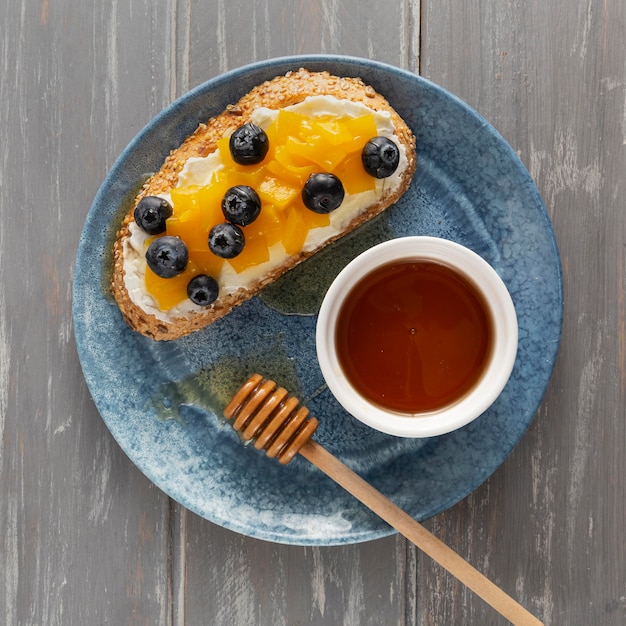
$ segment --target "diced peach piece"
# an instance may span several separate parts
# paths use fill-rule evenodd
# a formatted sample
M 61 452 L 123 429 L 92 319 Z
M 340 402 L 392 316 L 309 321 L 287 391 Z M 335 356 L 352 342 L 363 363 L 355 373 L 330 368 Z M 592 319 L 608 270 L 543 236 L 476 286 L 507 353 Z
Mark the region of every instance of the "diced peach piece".
M 301 187 L 289 184 L 285 181 L 272 176 L 267 176 L 260 185 L 257 190 L 262 203 L 266 202 L 280 208 L 284 208 L 292 202 L 301 194 Z
M 333 172 L 342 182 L 346 192 L 350 194 L 354 194 L 375 189 L 375 185 L 376 179 L 367 173 L 363 167 L 360 152 L 355 152 L 350 154 L 337 166 Z
M 214 225 L 223 219 L 221 212 L 221 202 L 224 194 L 228 188 L 228 181 L 214 177 L 210 184 L 205 186 L 191 186 L 171 189 L 171 193 L 174 211 L 173 216 L 186 221 L 196 221 L 196 227 L 207 231 Z
M 190 263 L 184 272 L 172 278 L 162 278 L 158 276 L 147 267 L 146 269 L 145 282 L 146 288 L 150 294 L 154 297 L 160 310 L 167 310 L 175 306 L 187 298 L 186 288 L 189 281 L 195 274 L 195 269 Z
M 327 171 L 331 171 L 346 155 L 346 149 L 345 144 L 340 143 L 336 144 L 329 140 L 332 136 L 316 125 L 315 130 L 320 131 L 311 142 L 299 141 L 293 138 L 287 142 L 288 149 L 294 156 L 304 163 L 308 162 L 317 165 L 320 170 Z
M 186 244 L 190 251 L 203 251 L 208 249 L 208 234 L 213 225 L 224 220 L 220 209 L 219 214 L 213 210 L 214 217 L 204 216 L 201 220 L 198 215 L 190 212 L 185 213 L 179 217 L 171 217 L 166 221 L 167 234 L 180 237 Z
M 272 126 L 274 126 L 275 137 L 279 145 L 283 144 L 288 137 L 305 137 L 311 133 L 312 121 L 308 116 L 295 112 L 281 109 L 275 121 Z
M 289 212 L 283 233 L 282 242 L 288 255 L 293 255 L 300 251 L 306 238 L 307 232 L 302 212 L 293 207 Z
M 266 166 L 263 167 L 246 171 L 235 171 L 230 174 L 228 178 L 228 188 L 240 185 L 245 185 L 256 190 L 265 176 Z
M 350 135 L 352 141 L 357 141 L 362 144 L 361 149 L 367 141 L 378 135 L 378 130 L 374 118 L 372 114 L 367 114 L 354 118 L 348 118 L 343 122 Z
M 179 214 L 196 209 L 198 200 L 198 191 L 200 187 L 196 185 L 180 188 L 176 187 L 171 189 L 170 193 L 171 195 L 175 213 Z
M 301 214 L 307 233 L 310 229 L 328 226 L 330 223 L 330 214 L 327 213 L 319 214 L 306 208 L 303 203 L 296 209 Z
M 146 268 L 145 283 L 147 290 L 155 299 L 160 310 L 168 310 L 185 300 L 187 296 L 187 285 L 194 276 L 201 274 L 206 274 L 216 278 L 224 261 L 209 251 L 205 252 L 192 252 L 186 269 L 180 275 L 170 278 L 162 278 L 158 276 L 148 268 Z
M 229 137 L 224 137 L 216 142 L 217 148 L 220 152 L 220 156 L 226 170 L 231 170 L 240 166 L 235 162 L 233 160 L 230 153 L 229 142 Z
M 271 246 L 281 240 L 284 224 L 283 211 L 279 210 L 274 204 L 263 203 L 260 214 L 256 220 L 244 228 L 244 234 L 246 238 L 251 237 L 257 237 L 263 235 L 266 239 L 268 246 Z
M 206 230 L 199 229 L 195 221 L 187 219 L 187 220 L 176 217 L 170 217 L 167 221 L 167 235 L 180 237 L 185 243 L 189 251 L 198 250 L 203 250 L 208 248 L 208 234 Z M 183 218 L 190 213 L 183 214 Z
M 289 183 L 301 188 L 304 184 L 310 175 L 316 172 L 317 168 L 307 160 L 302 160 L 298 163 L 293 154 L 289 149 L 288 145 L 281 145 L 276 148 L 274 160 L 267 164 L 267 170 L 275 176 L 280 178 L 284 178 Z
M 190 252 L 190 261 L 197 269 L 198 273 L 206 274 L 215 278 L 219 275 L 220 270 L 225 260 L 212 253 L 207 246 L 206 250 L 201 251 L 195 250 Z
M 320 165 L 320 157 L 321 155 L 306 142 L 302 141 L 295 137 L 291 137 L 286 140 L 285 145 L 293 161 L 300 166 L 309 166 L 313 164 L 319 167 Z
M 310 157 L 310 150 L 307 145 L 306 141 L 302 140 L 297 137 L 287 137 L 281 145 L 284 149 L 283 154 L 279 157 L 286 163 L 290 163 L 297 167 L 309 167 L 314 164 Z
M 321 117 L 314 122 L 313 127 L 313 133 L 320 136 L 321 140 L 330 145 L 337 146 L 350 142 L 352 137 L 347 127 L 340 119 L 333 117 Z
M 246 237 L 246 243 L 241 253 L 235 257 L 226 261 L 239 273 L 249 267 L 260 264 L 269 260 L 269 249 L 266 238 L 262 236 Z

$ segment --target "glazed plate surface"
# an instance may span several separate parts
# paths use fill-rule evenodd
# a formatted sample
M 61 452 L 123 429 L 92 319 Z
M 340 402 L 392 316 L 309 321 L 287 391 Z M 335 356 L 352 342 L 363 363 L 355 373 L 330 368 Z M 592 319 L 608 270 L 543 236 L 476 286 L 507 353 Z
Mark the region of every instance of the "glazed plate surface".
M 563 304 L 561 266 L 552 227 L 539 193 L 521 161 L 492 126 L 459 99 L 429 81 L 399 69 L 368 60 L 331 56 L 307 56 L 276 59 L 234 70 L 193 89 L 154 118 L 120 155 L 98 192 L 88 214 L 78 247 L 73 286 L 73 314 L 79 357 L 91 395 L 110 432 L 135 465 L 165 493 L 198 515 L 239 533 L 276 542 L 305 545 L 337 545 L 376 539 L 394 531 L 300 456 L 284 467 L 252 448 L 242 446 L 236 432 L 220 417 L 222 408 L 239 385 L 255 370 L 289 389 L 321 421 L 315 439 L 419 521 L 451 507 L 477 487 L 497 469 L 529 427 L 551 377 L 561 335 Z M 158 170 L 167 154 L 203 121 L 220 112 L 260 82 L 301 67 L 346 76 L 359 76 L 383 94 L 411 127 L 417 139 L 418 168 L 410 189 L 395 206 L 345 239 L 297 267 L 264 292 L 208 328 L 173 342 L 154 342 L 128 329 L 108 289 L 114 232 L 147 174 Z M 332 279 L 356 254 L 384 240 L 411 235 L 446 237 L 475 250 L 497 270 L 513 297 L 519 324 L 519 351 L 510 381 L 493 406 L 468 426 L 445 436 L 416 440 L 398 438 L 372 431 L 344 412 L 325 387 L 315 354 L 316 312 Z

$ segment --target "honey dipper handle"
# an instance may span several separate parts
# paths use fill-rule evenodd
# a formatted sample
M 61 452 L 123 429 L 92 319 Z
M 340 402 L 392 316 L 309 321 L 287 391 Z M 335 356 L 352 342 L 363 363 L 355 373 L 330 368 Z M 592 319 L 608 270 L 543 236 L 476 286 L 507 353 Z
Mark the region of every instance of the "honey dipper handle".
M 309 440 L 299 450 L 300 454 L 335 481 L 389 524 L 452 574 L 513 624 L 521 626 L 543 626 L 541 622 L 455 552 L 410 516 L 313 440 Z

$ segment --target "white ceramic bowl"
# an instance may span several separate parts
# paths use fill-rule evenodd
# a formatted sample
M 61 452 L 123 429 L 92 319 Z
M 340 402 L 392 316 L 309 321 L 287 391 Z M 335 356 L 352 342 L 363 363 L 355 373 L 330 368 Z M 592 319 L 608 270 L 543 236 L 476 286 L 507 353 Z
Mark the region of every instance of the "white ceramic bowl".
M 496 399 L 508 381 L 516 358 L 518 342 L 518 329 L 516 313 L 508 290 L 495 270 L 481 257 L 469 249 L 454 242 L 434 237 L 412 236 L 387 241 L 364 252 L 347 265 L 333 282 L 324 298 L 318 317 L 316 332 L 317 354 L 322 373 L 330 390 L 342 406 L 352 415 L 370 427 L 389 434 L 405 437 L 427 437 L 443 434 L 464 426 L 482 414 Z M 490 311 L 493 335 L 490 353 L 482 374 L 474 386 L 461 398 L 442 408 L 427 412 L 409 414 L 386 409 L 369 400 L 356 390 L 344 373 L 336 351 L 336 326 L 338 315 L 347 296 L 353 287 L 374 270 L 392 262 L 413 260 L 437 262 L 448 266 L 467 278 L 481 294 Z

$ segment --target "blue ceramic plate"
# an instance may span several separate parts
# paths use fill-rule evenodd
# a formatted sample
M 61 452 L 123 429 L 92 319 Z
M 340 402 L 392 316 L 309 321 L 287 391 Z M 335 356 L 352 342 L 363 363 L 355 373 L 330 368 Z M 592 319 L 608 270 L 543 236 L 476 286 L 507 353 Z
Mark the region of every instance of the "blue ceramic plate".
M 368 60 L 317 56 L 276 59 L 232 71 L 201 85 L 172 104 L 146 126 L 119 157 L 99 191 L 88 214 L 79 245 L 75 270 L 73 312 L 80 361 L 93 399 L 112 435 L 137 467 L 164 492 L 195 513 L 222 526 L 253 537 L 290 544 L 329 545 L 365 541 L 392 534 L 389 527 L 300 456 L 284 467 L 252 448 L 243 447 L 233 429 L 221 419 L 221 409 L 238 386 L 254 371 L 285 385 L 321 420 L 316 439 L 418 520 L 430 517 L 457 503 L 494 472 L 523 435 L 536 412 L 550 378 L 560 339 L 563 306 L 561 268 L 554 236 L 543 202 L 525 167 L 504 140 L 483 118 L 445 90 L 408 72 Z M 175 342 L 154 342 L 128 329 L 108 291 L 112 237 L 140 184 L 196 126 L 264 80 L 303 67 L 348 76 L 359 76 L 387 97 L 417 135 L 418 168 L 412 186 L 398 204 L 342 242 L 304 263 L 263 293 L 208 328 Z M 452 434 L 423 440 L 402 439 L 369 430 L 343 411 L 325 387 L 314 351 L 316 312 L 329 282 L 354 255 L 382 240 L 407 235 L 430 235 L 452 239 L 478 252 L 499 272 L 512 294 L 520 323 L 519 353 L 510 382 L 494 405 L 476 421 Z

